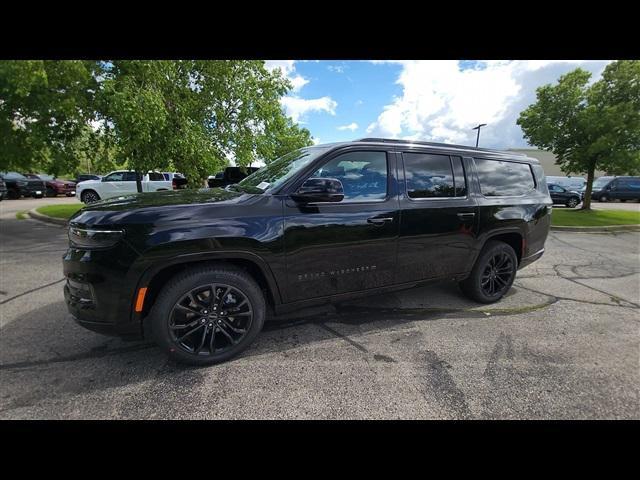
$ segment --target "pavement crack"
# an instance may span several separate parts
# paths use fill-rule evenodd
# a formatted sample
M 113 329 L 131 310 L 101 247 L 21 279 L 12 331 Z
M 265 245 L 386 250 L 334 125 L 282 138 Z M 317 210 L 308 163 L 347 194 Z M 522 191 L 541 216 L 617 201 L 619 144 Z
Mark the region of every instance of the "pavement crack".
M 35 288 L 26 291 L 4 300 L 0 301 L 0 305 L 4 304 L 15 299 L 23 296 L 40 290 L 59 283 L 64 281 L 66 279 L 64 278 L 52 282 Z
M 364 346 L 348 337 L 348 336 L 341 333 L 335 330 L 323 323 L 316 323 L 319 327 L 331 333 L 335 336 L 345 341 L 353 346 L 362 352 L 368 354 L 369 352 Z
M 108 349 L 106 344 L 94 347 L 90 351 L 73 355 L 63 356 L 48 359 L 22 362 L 9 363 L 0 365 L 0 370 L 17 369 L 35 367 L 45 365 L 89 359 L 139 351 L 147 349 L 156 348 L 156 345 L 152 343 L 146 343 L 122 347 L 120 348 Z

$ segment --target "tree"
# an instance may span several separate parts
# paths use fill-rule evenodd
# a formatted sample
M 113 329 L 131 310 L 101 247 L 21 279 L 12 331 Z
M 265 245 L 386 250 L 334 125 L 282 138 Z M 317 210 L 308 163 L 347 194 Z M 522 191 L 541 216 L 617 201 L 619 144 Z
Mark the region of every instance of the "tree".
M 96 82 L 94 74 L 95 62 L 85 61 L 0 61 L 0 170 L 10 169 L 29 170 L 42 164 L 50 165 L 51 173 L 72 170 L 78 162 L 74 142 L 80 135 L 93 113 L 92 105 Z
M 98 98 L 99 117 L 105 126 L 113 125 L 120 153 L 137 172 L 145 172 L 152 169 L 175 169 L 185 174 L 194 186 L 202 184 L 208 175 L 227 164 L 229 158 L 233 158 L 237 166 L 248 166 L 258 157 L 270 158 L 285 147 L 309 144 L 309 131 L 299 129 L 283 113 L 279 100 L 292 86 L 277 72 L 269 72 L 261 61 L 127 61 L 103 62 L 103 80 Z
M 530 144 L 554 153 L 563 172 L 587 173 L 587 186 L 582 209 L 590 209 L 592 185 L 596 169 L 600 169 L 615 174 L 632 174 L 640 172 L 640 61 L 615 61 L 606 67 L 600 80 L 589 86 L 591 74 L 579 68 L 561 77 L 556 85 L 545 85 L 536 90 L 537 101 L 521 113 L 517 121 Z
M 284 114 L 279 99 L 291 89 L 291 83 L 278 72 L 269 72 L 262 61 L 202 61 L 198 60 L 160 61 L 117 60 L 113 61 L 20 61 L 0 62 L 0 169 L 14 168 L 20 170 L 43 169 L 50 173 L 70 173 L 82 168 L 110 169 L 125 164 L 138 172 L 169 169 L 184 172 L 193 186 L 202 185 L 207 176 L 234 160 L 237 166 L 248 166 L 257 159 L 269 161 L 285 152 L 311 143 L 309 130 L 299 128 Z

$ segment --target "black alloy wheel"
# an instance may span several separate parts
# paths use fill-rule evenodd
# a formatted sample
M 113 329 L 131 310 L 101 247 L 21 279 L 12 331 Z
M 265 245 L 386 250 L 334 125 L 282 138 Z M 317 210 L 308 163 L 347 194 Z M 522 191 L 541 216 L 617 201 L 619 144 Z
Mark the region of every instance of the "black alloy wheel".
M 251 328 L 253 317 L 253 309 L 251 303 L 246 294 L 238 288 L 222 283 L 199 286 L 186 293 L 175 305 L 170 315 L 169 326 L 171 339 L 175 344 L 189 354 L 196 355 L 212 356 L 221 354 L 237 345 L 247 334 Z

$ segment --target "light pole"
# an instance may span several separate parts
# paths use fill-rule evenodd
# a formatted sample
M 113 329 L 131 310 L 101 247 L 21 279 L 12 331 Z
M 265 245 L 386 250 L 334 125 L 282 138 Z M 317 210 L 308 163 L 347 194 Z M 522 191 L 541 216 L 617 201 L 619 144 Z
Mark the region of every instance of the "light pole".
M 477 146 L 478 148 L 479 140 L 480 130 L 482 127 L 488 125 L 486 124 L 479 124 L 479 125 L 471 129 L 476 130 L 477 130 L 476 148 Z

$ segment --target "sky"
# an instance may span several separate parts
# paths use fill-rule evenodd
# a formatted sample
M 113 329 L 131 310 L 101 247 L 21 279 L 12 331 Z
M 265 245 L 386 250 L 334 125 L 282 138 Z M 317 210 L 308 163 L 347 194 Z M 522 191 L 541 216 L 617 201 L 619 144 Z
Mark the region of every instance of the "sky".
M 547 61 L 543 60 L 523 61 L 434 60 L 430 61 L 320 61 L 270 60 L 265 63 L 268 69 L 278 69 L 293 82 L 293 90 L 280 101 L 289 116 L 310 131 L 316 143 L 327 143 L 374 136 L 381 137 L 475 145 L 476 133 L 472 128 L 481 123 L 487 123 L 480 133 L 480 146 L 500 149 L 529 147 L 516 123 L 520 112 L 535 101 L 535 89 L 544 84 L 556 82 L 560 76 L 578 67 L 592 72 L 592 81 L 598 80 L 608 61 Z

